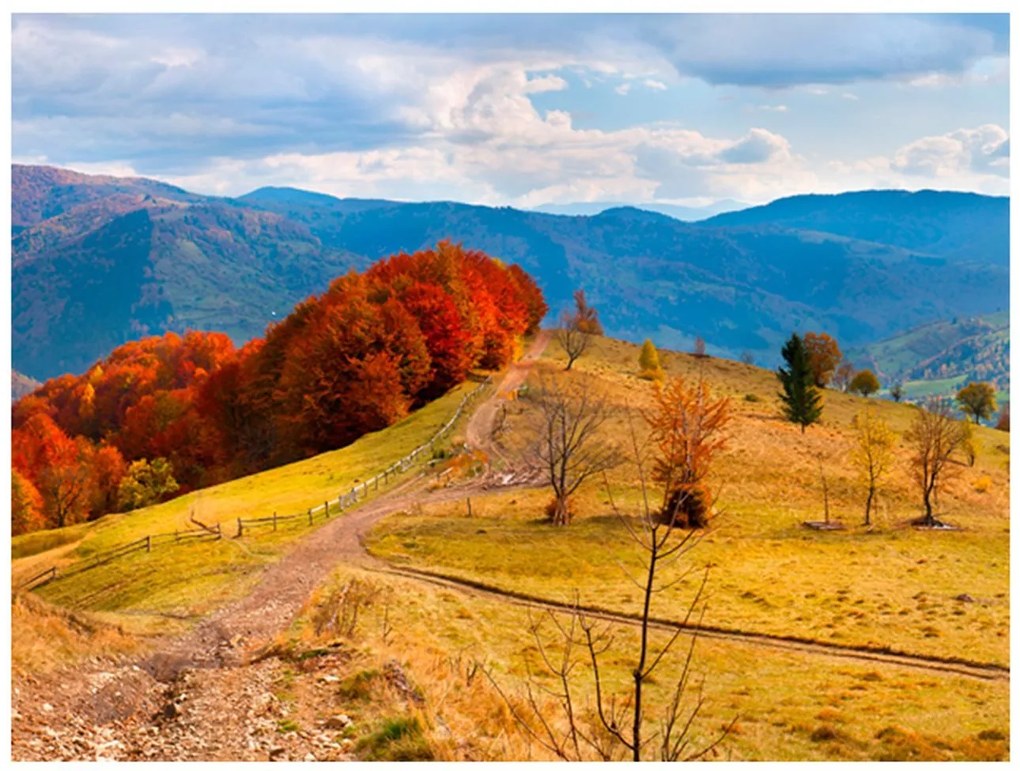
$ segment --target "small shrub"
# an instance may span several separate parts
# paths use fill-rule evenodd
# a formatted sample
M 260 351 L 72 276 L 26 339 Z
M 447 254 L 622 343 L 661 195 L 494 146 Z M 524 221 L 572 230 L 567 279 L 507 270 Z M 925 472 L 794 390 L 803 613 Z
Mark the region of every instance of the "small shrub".
M 434 754 L 424 735 L 421 724 L 417 717 L 397 717 L 386 719 L 378 729 L 358 743 L 357 750 L 365 760 L 376 761 L 434 761 Z
M 640 372 L 639 377 L 642 379 L 655 382 L 663 382 L 665 379 L 665 372 L 660 368 L 655 369 L 645 369 Z
M 551 522 L 555 521 L 557 505 L 557 500 L 554 496 L 546 505 L 544 509 L 544 514 L 546 519 Z M 571 500 L 568 498 L 566 503 L 567 509 L 567 520 L 568 522 L 573 520 L 574 511 Z
M 1003 732 L 993 729 L 981 731 L 977 736 L 978 739 L 982 741 L 1005 741 L 1007 737 Z
M 752 393 L 747 393 L 744 398 L 745 402 L 758 403 L 763 401 L 761 397 L 756 394 Z
M 349 676 L 340 682 L 337 688 L 337 694 L 341 701 L 368 701 L 372 698 L 376 683 L 382 679 L 382 674 L 375 668 L 361 671 Z
M 365 609 L 371 606 L 379 599 L 381 589 L 375 584 L 366 580 L 351 579 L 338 589 L 330 593 L 322 603 L 316 607 L 312 619 L 314 630 L 317 636 L 328 631 L 342 637 L 352 638 L 356 633 L 359 617 Z
M 672 515 L 674 526 L 682 528 L 699 529 L 707 526 L 711 510 L 711 497 L 708 491 L 701 485 L 681 486 L 672 493 L 668 501 L 661 511 L 660 516 L 661 521 L 667 522 Z
M 829 726 L 824 725 L 815 729 L 810 736 L 811 741 L 815 742 L 830 741 L 838 738 L 837 732 Z

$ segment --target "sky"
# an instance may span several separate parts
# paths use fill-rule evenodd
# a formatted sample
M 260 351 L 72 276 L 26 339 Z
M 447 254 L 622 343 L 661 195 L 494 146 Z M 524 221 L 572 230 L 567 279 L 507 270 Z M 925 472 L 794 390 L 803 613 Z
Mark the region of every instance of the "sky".
M 291 186 L 347 197 L 460 201 L 527 208 L 580 202 L 671 203 L 698 207 L 725 199 L 757 204 L 792 194 L 882 188 L 965 190 L 998 195 L 1009 194 L 1009 22 L 1006 14 L 854 14 L 740 14 L 241 15 L 12 15 L 12 159 L 18 163 L 51 164 L 86 172 L 153 177 L 205 194 L 239 195 L 265 185 Z

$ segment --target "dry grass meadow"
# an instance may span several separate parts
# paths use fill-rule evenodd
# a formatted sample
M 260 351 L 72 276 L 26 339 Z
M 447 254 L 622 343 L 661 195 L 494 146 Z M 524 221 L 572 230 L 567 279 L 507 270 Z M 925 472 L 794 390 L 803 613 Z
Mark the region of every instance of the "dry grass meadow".
M 778 417 L 777 383 L 771 372 L 736 362 L 661 352 L 668 374 L 705 378 L 716 392 L 733 400 L 728 445 L 712 470 L 718 514 L 680 567 L 695 568 L 692 576 L 654 598 L 652 616 L 669 619 L 683 615 L 706 567 L 709 577 L 704 623 L 730 630 L 1004 666 L 1009 665 L 1009 434 L 980 428 L 976 463 L 955 465 L 955 478 L 939 500 L 939 516 L 957 530 L 921 532 L 908 524 L 922 509 L 907 474 L 907 448 L 903 440 L 871 528 L 862 527 L 864 494 L 848 460 L 851 419 L 868 401 L 827 391 L 822 422 L 805 433 Z M 349 736 L 363 759 L 513 760 L 550 758 L 521 729 L 483 670 L 487 670 L 517 706 L 537 649 L 528 624 L 541 613 L 494 597 L 351 565 L 342 565 L 312 595 L 296 622 L 274 642 L 285 667 L 275 690 L 289 712 L 280 732 L 298 730 L 342 709 L 354 720 Z M 709 742 L 736 717 L 733 731 L 710 757 L 720 760 L 1003 760 L 1009 753 L 1009 682 L 881 661 L 862 660 L 741 640 L 701 637 L 694 647 L 693 682 L 704 695 L 704 707 L 691 727 L 695 745 Z M 635 513 L 639 495 L 633 468 L 622 465 L 578 492 L 573 524 L 555 529 L 542 518 L 551 494 L 543 488 L 472 493 L 471 504 L 423 502 L 380 522 L 365 544 L 372 555 L 388 562 L 542 598 L 635 613 L 639 594 L 624 572 L 637 570 L 639 554 L 610 503 L 610 493 L 625 517 Z M 47 670 L 99 652 L 132 652 L 151 635 L 177 631 L 250 588 L 264 567 L 310 530 L 302 527 L 239 542 L 223 541 L 155 550 L 44 587 L 14 604 L 13 660 L 16 671 Z M 146 534 L 184 527 L 191 511 L 208 524 L 311 506 L 400 457 L 443 423 L 462 395 L 458 390 L 384 432 L 368 436 L 348 448 L 97 523 L 14 539 L 14 580 Z M 565 357 L 553 343 L 531 374 L 580 379 L 612 400 L 617 414 L 604 428 L 603 440 L 625 444 L 632 426 L 642 433 L 641 411 L 651 403 L 652 384 L 638 377 L 638 347 L 605 338 L 567 374 L 561 372 Z M 603 676 L 612 688 L 627 684 L 636 642 L 636 628 L 618 624 Z M 505 429 L 498 438 L 512 463 L 526 452 L 527 397 L 507 402 Z M 682 645 L 649 685 L 648 708 L 653 721 L 679 671 L 687 645 Z M 901 438 L 916 408 L 872 399 L 872 405 Z M 323 650 L 344 663 L 326 690 L 308 667 Z M 801 523 L 823 518 L 821 473 L 827 481 L 831 514 L 846 529 L 819 533 Z M 591 706 L 591 672 L 582 664 L 574 674 L 581 703 Z M 384 675 L 395 662 L 406 675 L 413 698 Z M 356 624 L 339 624 L 351 602 L 359 604 Z M 59 655 L 42 658 L 32 652 L 45 640 Z M 653 632 L 653 645 L 662 644 L 665 632 Z

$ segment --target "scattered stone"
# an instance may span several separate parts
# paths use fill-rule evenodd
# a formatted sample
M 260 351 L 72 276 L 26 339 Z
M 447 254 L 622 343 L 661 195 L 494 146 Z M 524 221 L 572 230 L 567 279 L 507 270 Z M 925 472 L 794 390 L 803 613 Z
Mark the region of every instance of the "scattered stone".
M 313 753 L 309 752 L 303 758 L 304 762 L 315 762 L 317 759 Z
M 328 718 L 325 724 L 325 728 L 333 730 L 343 730 L 353 724 L 353 722 L 349 716 L 345 714 L 339 714 Z
M 974 598 L 968 594 L 964 593 L 954 597 L 954 599 L 958 601 L 967 603 L 971 603 L 975 602 Z
M 52 712 L 54 708 L 51 704 L 47 703 L 43 703 L 41 706 L 41 710 L 44 712 L 48 713 Z
M 270 761 L 275 761 L 285 752 L 285 748 L 277 746 L 278 747 L 271 747 L 268 755 Z

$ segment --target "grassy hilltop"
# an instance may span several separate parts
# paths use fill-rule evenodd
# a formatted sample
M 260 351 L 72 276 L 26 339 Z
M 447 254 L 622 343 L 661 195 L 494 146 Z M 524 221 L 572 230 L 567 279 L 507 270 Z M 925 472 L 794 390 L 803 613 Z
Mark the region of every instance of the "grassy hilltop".
M 710 568 L 705 624 L 737 632 L 799 639 L 802 647 L 780 647 L 740 638 L 698 640 L 694 655 L 695 681 L 703 680 L 704 708 L 693 725 L 696 739 L 707 742 L 736 716 L 739 722 L 714 758 L 741 760 L 1003 759 L 1008 757 L 1009 677 L 985 680 L 923 665 L 922 657 L 1009 666 L 1009 434 L 980 427 L 975 465 L 962 464 L 940 501 L 940 518 L 960 528 L 949 532 L 917 531 L 907 523 L 921 512 L 906 470 L 908 450 L 902 438 L 916 407 L 871 399 L 870 404 L 897 434 L 896 463 L 869 529 L 862 526 L 864 495 L 848 462 L 852 418 L 868 400 L 826 391 L 822 421 L 805 432 L 778 417 L 777 381 L 770 371 L 726 360 L 660 352 L 668 375 L 703 376 L 715 392 L 733 400 L 728 445 L 711 471 L 719 514 L 683 564 L 695 573 L 653 599 L 653 616 L 674 619 L 686 610 L 704 567 Z M 489 593 L 472 592 L 343 563 L 316 590 L 295 622 L 272 643 L 287 663 L 275 691 L 288 708 L 285 732 L 312 725 L 341 708 L 353 718 L 360 758 L 518 759 L 546 757 L 528 744 L 480 668 L 487 667 L 506 692 L 518 693 L 536 649 L 528 624 L 542 614 Z M 577 596 L 585 606 L 636 613 L 639 594 L 620 567 L 636 569 L 639 556 L 599 479 L 581 488 L 572 525 L 555 529 L 542 520 L 549 489 L 472 490 L 470 512 L 464 500 L 442 502 L 424 491 L 416 504 L 381 520 L 365 539 L 368 552 L 383 562 L 560 603 Z M 39 590 L 41 600 L 58 605 L 14 614 L 14 667 L 28 671 L 45 665 L 28 648 L 61 637 L 64 662 L 91 651 L 96 639 L 131 647 L 122 638 L 181 628 L 252 587 L 262 570 L 309 530 L 144 552 Z M 109 516 L 93 524 L 17 538 L 14 542 L 14 580 L 151 532 L 182 527 L 192 509 L 206 523 L 311 506 L 407 453 L 450 417 L 462 394 L 456 391 L 392 427 L 346 448 L 126 515 Z M 606 338 L 564 374 L 565 356 L 553 342 L 530 374 L 580 379 L 611 398 L 617 413 L 603 429 L 605 441 L 624 441 L 629 424 L 643 431 L 639 412 L 651 403 L 652 385 L 638 377 L 638 346 Z M 531 403 L 526 398 L 506 402 L 506 423 L 497 440 L 510 460 L 523 451 Z M 603 680 L 611 686 L 627 681 L 636 629 L 619 625 Z M 334 645 L 343 651 L 339 685 L 326 701 L 306 664 Z M 625 513 L 638 501 L 633 469 L 622 465 L 607 474 L 613 497 Z M 649 686 L 649 709 L 656 710 L 678 674 L 685 643 Z M 827 481 L 831 514 L 847 528 L 819 533 L 801 525 L 823 517 L 821 473 Z M 409 703 L 381 673 L 395 659 L 418 693 Z M 359 621 L 347 636 L 326 622 L 359 595 Z M 886 649 L 918 657 L 912 666 L 854 656 L 864 650 Z M 92 620 L 97 634 L 70 636 L 67 612 Z M 583 666 L 577 671 L 578 698 L 588 704 L 591 680 Z M 843 646 L 841 651 L 812 647 L 812 642 Z

